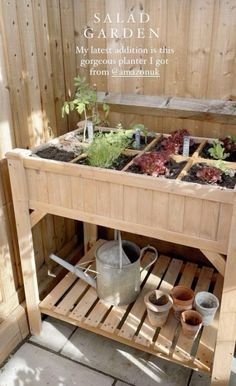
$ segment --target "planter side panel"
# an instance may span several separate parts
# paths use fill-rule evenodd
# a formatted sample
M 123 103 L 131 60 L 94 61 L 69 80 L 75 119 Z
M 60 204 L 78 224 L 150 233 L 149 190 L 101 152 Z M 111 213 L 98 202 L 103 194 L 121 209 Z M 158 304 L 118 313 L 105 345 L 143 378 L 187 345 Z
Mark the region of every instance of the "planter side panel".
M 74 176 L 35 169 L 26 169 L 30 204 L 33 209 L 38 209 L 55 214 L 59 214 L 70 217 L 97 224 L 145 235 L 166 239 L 170 241 L 201 248 L 217 251 L 222 253 L 226 253 L 232 213 L 232 204 L 223 203 L 185 195 L 177 194 L 155 190 L 151 188 L 143 188 L 122 184 L 120 178 L 118 183 L 102 181 L 96 176 L 86 178 L 80 175 Z

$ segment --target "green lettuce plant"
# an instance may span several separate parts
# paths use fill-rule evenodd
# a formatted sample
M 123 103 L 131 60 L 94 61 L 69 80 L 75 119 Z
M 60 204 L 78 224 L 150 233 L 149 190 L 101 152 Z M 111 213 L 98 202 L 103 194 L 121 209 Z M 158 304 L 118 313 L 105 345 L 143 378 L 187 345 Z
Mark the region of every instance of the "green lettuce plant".
M 212 158 L 219 160 L 227 159 L 226 158 L 230 155 L 229 153 L 225 153 L 225 148 L 222 142 L 218 140 L 214 140 L 216 141 L 213 141 L 212 146 L 208 151 Z

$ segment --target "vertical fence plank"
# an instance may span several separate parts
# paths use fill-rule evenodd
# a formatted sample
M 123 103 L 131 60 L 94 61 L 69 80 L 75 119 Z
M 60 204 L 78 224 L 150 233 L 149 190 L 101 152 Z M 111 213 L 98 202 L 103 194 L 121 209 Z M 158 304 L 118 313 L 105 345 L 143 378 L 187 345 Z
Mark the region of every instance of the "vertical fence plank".
M 13 113 L 14 129 L 17 147 L 29 147 L 32 143 L 31 139 L 32 133 L 32 128 L 28 121 L 29 112 L 27 103 L 28 99 L 27 91 L 26 80 L 22 75 L 24 67 L 23 62 L 19 32 L 18 15 L 16 7 L 16 0 L 1 1 L 1 12 L 3 19 L 3 27 L 5 32 L 7 51 L 7 57 L 9 72 L 9 77 L 8 81 L 9 83 L 11 103 L 14 114 Z
M 215 2 L 205 2 L 204 0 L 196 1 L 191 2 L 190 9 L 190 17 L 189 40 L 189 47 L 191 47 L 187 55 L 187 72 L 186 87 L 191 96 L 203 97 L 206 95 L 208 71 L 211 47 L 212 35 L 212 26 L 214 14 L 214 8 Z M 202 28 L 199 28 L 200 24 Z
M 167 4 L 169 3 L 164 0 L 152 0 L 148 1 L 146 0 L 145 5 L 145 12 L 149 14 L 150 18 L 149 24 L 154 30 L 159 28 L 159 38 L 154 38 L 150 39 L 149 36 L 146 36 L 145 41 L 145 47 L 149 48 L 150 55 L 147 56 L 149 63 L 150 61 L 150 57 L 152 57 L 152 64 L 150 67 L 152 70 L 155 66 L 156 59 L 166 59 L 167 55 L 164 53 L 160 53 L 160 48 L 166 47 L 167 29 Z M 160 78 L 145 78 L 143 84 L 143 88 L 144 94 L 153 95 L 163 95 L 165 87 L 165 76 L 166 66 L 162 65 L 157 67 L 159 70 Z M 160 120 L 163 118 L 157 118 Z
M 106 0 L 106 11 L 110 16 L 110 17 L 114 19 L 115 15 L 118 13 L 123 16 L 125 13 L 125 1 L 123 0 L 113 2 Z M 120 78 L 114 78 L 108 75 L 107 84 L 107 91 L 117 90 L 117 92 L 124 92 L 124 79 Z M 106 38 L 106 45 L 108 49 L 114 50 L 117 48 L 121 48 L 123 41 L 122 39 L 116 39 Z M 112 119 L 115 125 L 120 122 L 123 122 L 124 118 L 124 115 L 117 113 L 112 113 L 110 119 Z M 120 54 L 115 54 L 116 62 L 123 56 Z M 114 27 L 121 31 L 121 24 L 114 24 Z M 112 54 L 108 53 L 107 58 L 111 60 L 115 56 Z M 114 66 L 108 64 L 107 67 L 108 71 L 110 72 Z
M 45 135 L 43 127 L 43 117 L 41 99 L 41 93 L 39 79 L 38 56 L 43 53 L 37 52 L 36 41 L 36 37 L 34 33 L 34 21 L 33 16 L 32 3 L 27 0 L 22 0 L 20 4 L 16 2 L 19 31 L 21 47 L 21 52 L 23 67 L 23 76 L 26 80 L 28 111 L 29 114 L 27 118 L 29 127 L 31 127 L 30 144 L 32 146 L 42 143 L 45 139 Z M 27 103 L 25 99 L 23 103 Z
M 44 251 L 45 258 L 46 262 L 47 260 L 48 255 L 52 252 L 56 253 L 56 246 L 55 233 L 53 217 L 50 213 L 43 218 L 41 224 L 42 228 L 42 232 Z
M 15 283 L 15 289 L 21 287 L 23 283 L 22 279 L 22 275 L 20 261 L 18 242 L 16 232 L 16 228 L 15 217 L 13 207 L 11 189 L 10 184 L 9 173 L 6 159 L 2 159 L 0 162 L 0 191 L 3 190 L 4 192 L 4 196 L 0 196 L 0 205 L 3 209 L 5 214 L 5 222 L 2 226 L 7 229 L 8 239 L 8 246 L 9 246 L 11 262 L 14 275 Z
M 34 226 L 32 230 L 33 241 L 34 247 L 35 258 L 36 266 L 37 271 L 41 268 L 44 263 L 45 258 L 44 254 L 44 250 L 42 236 L 41 228 L 41 224 L 40 222 Z
M 15 273 L 12 264 L 11 257 L 13 253 L 9 224 L 8 216 L 6 206 L 0 208 L 0 222 L 1 226 L 0 239 L 0 253 L 1 257 L 0 261 L 0 278 L 2 298 L 3 301 L 7 302 L 8 300 L 15 292 L 16 286 L 15 288 L 14 275 Z
M 14 147 L 15 147 L 15 136 L 13 128 L 13 120 L 11 108 L 11 104 L 9 92 L 9 85 L 8 80 L 9 76 L 7 76 L 7 51 L 6 38 L 4 30 L 3 19 L 3 15 L 1 11 L 1 3 L 0 6 L 0 91 L 1 109 L 0 132 L 0 144 L 1 142 L 0 151 L 0 158 L 4 157 L 5 153 Z
M 86 58 L 89 56 L 81 52 L 82 46 L 85 50 L 88 49 L 88 39 L 84 36 L 84 31 L 88 23 L 87 2 L 86 0 L 79 0 L 81 1 L 74 0 L 74 17 L 75 35 L 75 39 L 76 61 L 76 74 L 79 74 L 86 77 L 87 80 L 90 81 L 89 68 L 89 66 L 81 66 L 81 59 Z
M 74 78 L 76 75 L 76 57 L 75 59 L 76 52 L 74 32 L 74 21 L 73 14 L 74 10 L 73 5 L 73 0 L 61 0 L 60 3 L 61 27 L 62 39 L 63 54 L 64 68 L 64 75 L 66 91 L 66 99 L 70 98 L 74 92 Z M 76 124 L 78 120 L 78 114 L 76 113 L 74 114 L 70 114 L 68 119 L 70 131 L 76 128 Z
M 53 220 L 54 220 L 55 237 L 56 243 L 56 247 L 57 251 L 59 251 L 65 243 L 66 239 L 65 228 L 65 218 L 57 216 L 54 216 Z
M 207 97 L 212 98 L 216 98 L 216 80 L 217 82 L 217 92 L 221 99 L 227 99 L 231 96 L 232 83 L 235 76 L 236 34 L 235 35 L 236 25 L 236 4 L 235 0 L 230 1 L 221 1 L 215 3 L 215 12 L 213 26 L 213 36 L 210 59 L 210 67 L 209 67 L 207 83 L 208 84 Z
M 165 95 L 184 95 L 186 83 L 187 61 L 188 34 L 189 32 L 189 6 L 190 2 L 187 0 L 182 0 L 173 3 L 168 1 L 167 24 L 167 33 L 166 44 L 167 48 L 171 48 L 175 51 L 173 55 L 167 55 L 168 63 L 165 67 Z M 176 126 L 176 122 L 175 119 L 167 118 L 163 118 L 164 131 L 169 132 L 173 130 L 173 125 Z M 180 121 L 182 127 L 184 123 Z M 177 38 L 179 35 L 181 39 Z
M 55 136 L 63 134 L 68 131 L 68 121 L 66 116 L 63 120 L 61 115 L 61 111 L 62 105 L 65 100 L 65 90 L 64 71 L 63 48 L 61 32 L 60 4 L 60 0 L 51 0 L 47 2 L 47 6 L 48 28 L 49 38 L 48 43 L 50 47 L 51 62 L 52 68 L 52 73 L 53 77 L 52 80 L 53 84 L 54 100 L 56 119 L 56 127 L 55 134 L 53 130 L 53 133 Z
M 106 24 L 100 24 L 96 25 L 94 21 L 94 17 L 95 13 L 100 13 L 100 15 L 105 15 L 106 11 L 105 6 L 105 0 L 95 0 L 91 2 L 86 2 L 86 19 L 82 21 L 81 27 L 84 28 L 87 26 L 94 29 L 94 31 L 98 31 L 98 29 L 102 27 L 104 28 Z M 106 59 L 108 54 L 104 53 L 100 54 L 91 53 L 91 50 L 97 49 L 97 48 L 101 49 L 106 48 L 106 43 L 107 45 L 106 39 L 101 39 L 96 37 L 96 33 L 95 32 L 93 39 L 87 39 L 87 48 L 89 49 L 87 57 L 89 59 Z M 93 72 L 88 73 L 91 85 L 96 84 L 97 89 L 105 91 L 107 90 L 107 83 L 108 77 L 105 75 L 100 76 Z M 95 70 L 106 70 L 108 66 L 101 64 L 103 65 L 95 66 L 91 65 L 87 67 L 89 71 L 92 67 Z M 115 5 L 113 1 L 112 6 Z
M 34 27 L 34 34 L 36 38 L 37 65 L 39 76 L 39 82 L 40 92 L 42 104 L 42 116 L 44 127 L 44 139 L 47 140 L 51 139 L 53 135 L 56 136 L 56 119 L 54 99 L 54 94 L 52 76 L 53 78 L 53 72 L 50 53 L 50 47 L 48 39 L 49 35 L 48 17 L 47 10 L 47 5 L 46 0 L 41 0 L 40 2 L 37 0 L 32 0 L 32 8 Z

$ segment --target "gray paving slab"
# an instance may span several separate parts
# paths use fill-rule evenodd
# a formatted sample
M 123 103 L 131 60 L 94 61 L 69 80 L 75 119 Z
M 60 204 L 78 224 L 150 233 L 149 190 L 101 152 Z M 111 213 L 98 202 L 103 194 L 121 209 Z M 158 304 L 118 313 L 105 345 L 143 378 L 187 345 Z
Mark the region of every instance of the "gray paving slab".
M 150 355 L 141 351 L 131 348 L 127 346 L 79 328 L 78 328 L 71 337 L 62 350 L 62 354 L 81 363 L 86 364 L 121 380 L 139 386 L 154 386 L 158 385 L 173 386 L 187 386 L 190 375 L 190 370 L 180 366 Z
M 57 352 L 61 350 L 67 341 L 69 337 L 76 328 L 76 327 L 72 325 L 56 319 L 49 317 L 43 321 L 42 326 L 42 330 L 39 336 L 32 336 L 29 340 L 33 342 Z
M 68 362 L 74 364 L 69 359 L 73 359 L 78 362 L 89 365 L 95 370 L 86 369 L 92 372 L 99 370 L 110 375 L 111 378 L 116 377 L 124 381 L 116 381 L 116 386 L 138 385 L 153 386 L 151 385 L 183 386 L 187 385 L 191 371 L 182 367 L 149 355 L 138 350 L 133 349 L 106 338 L 101 337 L 81 329 L 75 331 L 75 327 L 53 318 L 49 317 L 43 322 L 42 333 L 37 337 L 31 337 L 29 341 L 58 352 L 60 351 L 69 358 L 67 359 L 59 358 L 61 363 L 65 368 Z M 39 364 L 38 358 L 35 362 L 35 367 L 28 369 L 20 350 L 17 353 L 17 357 L 12 356 L 18 360 L 23 358 L 23 370 L 16 366 L 17 371 L 27 373 L 28 381 L 24 384 L 37 385 L 41 386 L 43 383 L 38 381 L 35 374 L 38 372 Z M 210 375 L 193 371 L 189 386 L 210 386 Z M 229 386 L 236 386 L 236 358 L 234 358 Z M 3 384 L 0 376 L 0 386 L 6 386 L 10 385 L 18 386 L 25 383 L 19 383 L 19 379 L 13 383 Z M 53 368 L 55 359 L 57 362 L 58 354 L 48 359 L 52 369 Z M 55 379 L 51 380 L 51 376 L 49 376 L 49 382 L 44 385 L 54 385 Z M 57 385 L 63 386 L 68 384 L 62 382 Z M 73 385 L 73 379 L 68 378 L 71 385 Z M 31 383 L 33 375 L 35 375 L 34 383 Z M 34 346 L 30 344 L 30 348 L 34 351 Z M 43 371 L 43 375 L 47 376 L 47 372 Z M 47 357 L 49 351 L 44 351 Z M 70 342 L 67 340 L 71 336 Z
M 114 384 L 114 379 L 108 376 L 102 374 L 70 360 L 26 342 L 10 359 L 4 367 L 0 371 L 0 386 L 21 386 L 25 385 L 36 386 L 99 386 L 110 386 Z
M 236 384 L 236 357 L 234 357 L 232 365 L 231 377 L 230 378 L 229 386 L 235 386 Z
M 210 386 L 211 380 L 211 376 L 208 374 L 203 373 L 194 371 L 192 375 L 191 380 L 189 386 Z M 236 384 L 236 358 L 234 358 L 233 361 L 232 365 L 232 369 L 228 386 L 235 386 Z
M 189 385 L 190 386 L 210 386 L 210 384 L 211 378 L 209 374 L 201 373 L 197 373 L 199 372 L 194 371 L 192 377 L 191 376 L 191 381 Z

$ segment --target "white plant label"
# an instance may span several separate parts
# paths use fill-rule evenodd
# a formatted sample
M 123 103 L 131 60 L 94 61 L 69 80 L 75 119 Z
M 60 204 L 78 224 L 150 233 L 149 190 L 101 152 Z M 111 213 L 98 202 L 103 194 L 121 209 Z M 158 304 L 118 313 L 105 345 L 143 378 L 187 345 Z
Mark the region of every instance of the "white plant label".
M 140 129 L 135 129 L 135 148 L 139 149 L 140 147 Z
M 183 145 L 183 156 L 187 156 L 188 158 L 189 154 L 190 142 L 190 137 L 188 136 L 184 136 Z
M 93 129 L 93 125 L 92 121 L 87 121 L 87 125 L 88 137 L 88 141 L 90 144 L 93 140 L 94 133 Z

